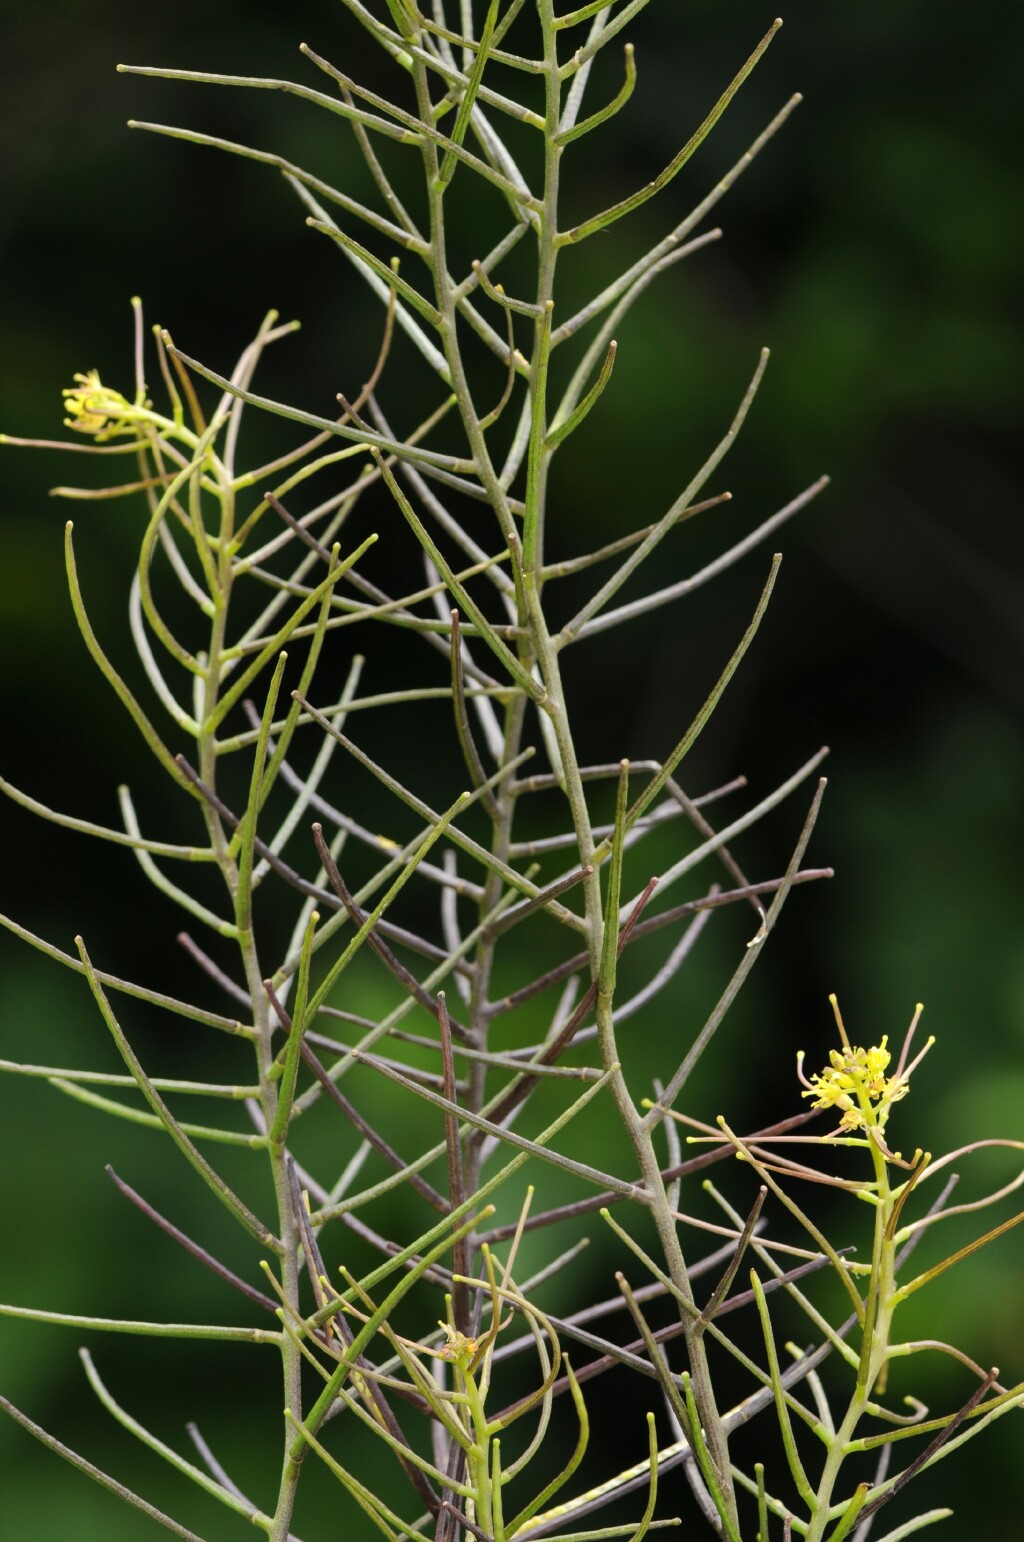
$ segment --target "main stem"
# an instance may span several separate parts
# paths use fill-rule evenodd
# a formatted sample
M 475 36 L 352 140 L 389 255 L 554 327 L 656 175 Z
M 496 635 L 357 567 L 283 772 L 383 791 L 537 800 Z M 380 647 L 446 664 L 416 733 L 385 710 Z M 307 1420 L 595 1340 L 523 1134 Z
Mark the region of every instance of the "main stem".
M 890 1183 L 885 1159 L 873 1142 L 869 1142 L 875 1170 L 877 1203 L 873 1241 L 871 1274 L 857 1382 L 845 1414 L 830 1442 L 815 1496 L 814 1509 L 806 1535 L 808 1542 L 820 1542 L 830 1521 L 829 1511 L 848 1445 L 853 1438 L 874 1391 L 883 1389 L 890 1356 L 890 1340 L 893 1309 L 891 1304 L 895 1289 L 895 1243 L 887 1234 L 895 1201 Z
M 564 788 L 573 820 L 581 864 L 590 863 L 595 849 L 591 821 L 565 701 L 557 648 L 553 644 L 542 603 L 545 508 L 552 453 L 545 446 L 547 427 L 545 412 L 535 410 L 531 447 L 531 492 L 527 507 L 533 518 L 533 531 L 524 537 L 524 581 L 533 645 L 549 699 L 544 706 L 552 722 L 560 754 Z M 684 1301 L 695 1306 L 686 1263 L 651 1134 L 639 1117 L 622 1071 L 617 1069 L 609 1082 L 617 1110 L 630 1139 L 644 1183 L 669 1274 Z M 539 7 L 544 28 L 547 93 L 547 147 L 545 193 L 540 248 L 538 303 L 545 307 L 551 300 L 557 250 L 557 209 L 559 149 L 553 142 L 560 116 L 560 84 L 551 0 L 542 0 Z M 717 1406 L 702 1332 L 695 1328 L 696 1313 L 681 1312 L 693 1389 L 708 1447 L 732 1523 L 739 1524 L 726 1433 Z M 599 977 L 604 925 L 600 875 L 596 869 L 583 884 L 591 978 Z M 599 992 L 596 1016 L 604 1069 L 621 1064 L 616 1041 L 611 997 Z M 533 386 L 535 406 L 546 399 L 546 383 L 539 372 Z M 538 346 L 537 362 L 548 365 Z
M 546 112 L 543 197 L 539 221 L 536 302 L 538 312 L 530 374 L 531 427 L 527 458 L 526 509 L 522 536 L 523 600 L 518 651 L 525 666 L 538 665 L 547 695 L 538 708 L 549 716 L 558 748 L 562 785 L 569 805 L 581 864 L 590 864 L 595 848 L 591 820 L 568 716 L 557 651 L 553 645 L 542 602 L 545 517 L 552 452 L 548 445 L 546 404 L 554 282 L 558 247 L 558 203 L 561 148 L 556 142 L 561 113 L 561 90 L 552 0 L 537 0 L 544 42 Z M 468 384 L 458 338 L 456 301 L 448 278 L 443 200 L 436 148 L 426 140 L 423 151 L 430 215 L 430 262 L 446 360 L 476 470 L 505 538 L 517 532 L 507 498 L 493 464 Z M 639 1117 L 621 1071 L 616 1071 L 610 1083 L 617 1110 L 630 1138 L 644 1182 L 670 1276 L 684 1300 L 694 1305 L 688 1272 L 651 1135 Z M 693 1328 L 694 1315 L 682 1314 L 694 1393 L 711 1458 L 715 1464 L 730 1519 L 736 1526 L 737 1512 L 726 1435 L 713 1390 L 703 1336 Z M 599 975 L 603 933 L 603 911 L 600 876 L 595 869 L 583 884 L 589 962 L 592 979 Z M 494 941 L 485 937 L 477 950 L 470 1018 L 481 1048 L 485 1046 L 487 989 L 493 961 Z M 492 850 L 504 855 L 510 838 L 515 800 L 507 789 L 499 798 L 492 830 Z M 606 1068 L 619 1062 L 610 999 L 599 1000 L 597 1014 L 602 1057 Z M 520 748 L 525 705 L 521 700 L 506 715 L 503 755 L 513 756 Z M 419 111 L 425 122 L 432 121 L 427 69 L 420 63 L 413 68 Z M 478 1182 L 481 1142 L 475 1135 L 468 1140 L 466 1182 L 471 1190 Z M 470 1072 L 469 1102 L 477 1108 L 484 1098 L 483 1066 Z M 499 897 L 493 872 L 488 878 L 481 908 L 485 914 Z
M 274 1058 L 273 1030 L 253 928 L 251 888 L 246 891 L 240 880 L 239 866 L 220 817 L 209 801 L 202 801 L 211 847 L 234 907 L 241 960 L 257 1036 L 255 1040 L 260 1104 L 266 1130 L 271 1130 L 277 1108 L 277 1084 L 270 1076 Z M 217 706 L 223 666 L 223 654 L 233 579 L 230 538 L 233 527 L 234 489 L 226 485 L 220 495 L 221 516 L 210 645 L 204 675 L 198 751 L 201 778 L 206 786 L 215 792 L 218 760 L 215 732 L 207 729 Z M 282 1292 L 289 1309 L 299 1315 L 299 1235 L 293 1208 L 285 1145 L 268 1144 L 279 1234 L 282 1245 Z M 300 1468 L 288 1458 L 293 1435 L 285 1422 L 281 1479 L 269 1537 L 271 1542 L 288 1542 Z M 283 1333 L 281 1345 L 284 1405 L 299 1420 L 302 1416 L 301 1353 L 290 1335 Z

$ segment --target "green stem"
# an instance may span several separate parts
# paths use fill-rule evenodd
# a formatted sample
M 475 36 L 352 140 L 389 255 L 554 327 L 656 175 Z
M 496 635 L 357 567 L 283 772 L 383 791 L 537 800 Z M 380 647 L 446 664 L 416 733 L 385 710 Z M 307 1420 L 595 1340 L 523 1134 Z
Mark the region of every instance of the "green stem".
M 877 1203 L 875 1210 L 871 1271 L 862 1332 L 861 1353 L 855 1388 L 843 1418 L 828 1444 L 828 1450 L 814 1498 L 810 1523 L 806 1534 L 807 1542 L 821 1542 L 828 1525 L 837 1518 L 833 1502 L 836 1485 L 851 1442 L 875 1390 L 883 1390 L 891 1351 L 890 1342 L 895 1284 L 895 1243 L 887 1234 L 890 1217 L 896 1202 L 889 1181 L 886 1160 L 872 1140 L 868 1144 L 874 1166 Z M 873 1122 L 874 1111 L 869 1107 L 868 1112 Z
M 264 730 L 258 738 L 243 840 L 238 843 L 238 856 L 210 799 L 200 800 L 210 844 L 235 911 L 239 953 L 251 1007 L 262 1119 L 267 1133 L 276 1131 L 280 1088 L 271 1076 L 273 1028 L 254 934 L 251 901 L 252 850 L 260 808 L 267 735 L 281 673 L 279 665 L 271 690 Z M 224 673 L 228 616 L 234 578 L 231 553 L 235 516 L 235 487 L 225 479 L 219 491 L 220 518 L 215 581 L 209 586 L 212 609 L 208 648 L 202 680 L 198 751 L 201 780 L 212 791 L 216 791 L 218 763 L 216 728 L 223 714 L 220 687 Z M 298 1224 L 294 1214 L 284 1143 L 270 1138 L 267 1145 L 278 1220 L 282 1295 L 289 1312 L 301 1316 Z M 288 1459 L 291 1436 L 286 1422 L 283 1434 L 282 1469 L 274 1513 L 268 1531 L 270 1542 L 287 1542 L 295 1502 L 298 1471 Z M 300 1418 L 302 1410 L 301 1351 L 288 1333 L 280 1337 L 284 1405 Z

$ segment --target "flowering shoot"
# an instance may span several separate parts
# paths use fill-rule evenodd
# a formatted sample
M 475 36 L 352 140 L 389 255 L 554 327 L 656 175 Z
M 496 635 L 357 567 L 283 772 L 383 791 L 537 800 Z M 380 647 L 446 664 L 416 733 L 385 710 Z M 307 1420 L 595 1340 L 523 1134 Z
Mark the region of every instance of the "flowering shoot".
M 125 434 L 135 435 L 139 430 L 133 421 L 137 416 L 128 400 L 119 392 L 103 385 L 98 370 L 91 370 L 84 374 L 76 372 L 74 387 L 63 389 L 64 405 L 67 416 L 64 421 L 67 427 L 101 441 Z
M 918 1007 L 906 1038 L 895 1075 L 886 1075 L 892 1057 L 887 1047 L 888 1035 L 883 1036 L 880 1043 L 867 1049 L 850 1044 L 834 994 L 830 998 L 843 1048 L 830 1050 L 829 1064 L 823 1071 L 808 1078 L 803 1071 L 803 1051 L 798 1054 L 798 1074 L 805 1088 L 802 1096 L 811 1098 L 813 1107 L 819 1109 L 836 1108 L 842 1112 L 838 1132 L 884 1130 L 891 1106 L 909 1092 L 909 1075 L 934 1041 L 930 1038 L 911 1066 L 906 1065 L 907 1050 L 922 1009 Z

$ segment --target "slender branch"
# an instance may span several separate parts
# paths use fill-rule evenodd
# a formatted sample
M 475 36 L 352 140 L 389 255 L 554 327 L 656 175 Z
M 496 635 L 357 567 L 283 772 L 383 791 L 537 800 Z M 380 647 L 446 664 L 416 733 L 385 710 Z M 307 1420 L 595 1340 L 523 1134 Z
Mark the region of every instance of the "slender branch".
M 0 1408 L 45 1446 L 68 1462 L 92 1480 L 147 1516 L 185 1542 L 204 1542 L 203 1538 L 174 1520 L 58 1440 L 33 1421 L 6 1398 L 0 1395 Z

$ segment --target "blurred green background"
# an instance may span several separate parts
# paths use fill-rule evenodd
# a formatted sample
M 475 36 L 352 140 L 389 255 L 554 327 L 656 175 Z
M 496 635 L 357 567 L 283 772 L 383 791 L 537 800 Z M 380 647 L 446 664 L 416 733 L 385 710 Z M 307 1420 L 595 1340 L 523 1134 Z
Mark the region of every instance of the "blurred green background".
M 953 10 L 920 1 L 839 7 L 794 0 L 779 38 L 709 142 L 658 201 L 582 250 L 569 281 L 589 289 L 658 239 L 724 172 L 794 89 L 806 102 L 715 214 L 726 239 L 668 273 L 632 313 L 600 427 L 566 455 L 551 539 L 567 555 L 660 514 L 725 427 L 764 343 L 773 355 L 762 391 L 723 478 L 736 500 L 672 545 L 673 577 L 692 571 L 827 470 L 833 486 L 782 533 L 783 575 L 757 644 L 691 761 L 686 785 L 698 791 L 745 772 L 758 796 L 827 741 L 830 785 L 811 855 L 837 878 L 797 895 L 700 1080 L 701 1109 L 758 1117 L 760 1088 L 775 1079 L 793 1105 L 792 1051 L 829 1043 L 828 991 L 838 991 L 854 1038 L 897 1037 L 920 998 L 938 1045 L 919 1077 L 900 1138 L 936 1151 L 991 1132 L 1024 1139 L 1024 798 L 1024 572 L 1019 475 L 1022 214 L 1019 85 L 1024 9 L 1008 3 Z M 190 351 L 223 368 L 271 305 L 306 324 L 269 376 L 277 394 L 323 411 L 366 377 L 380 326 L 374 308 L 271 172 L 125 130 L 129 116 L 180 123 L 273 148 L 342 182 L 355 173 L 352 138 L 301 107 L 263 93 L 216 93 L 115 75 L 119 60 L 316 79 L 294 52 L 301 39 L 353 72 L 366 62 L 365 40 L 335 0 L 155 0 L 144 6 L 51 0 L 41 7 L 0 2 L 0 427 L 13 434 L 58 435 L 61 387 L 89 366 L 128 386 L 131 294 Z M 101 1172 L 106 1161 L 181 1215 L 196 1192 L 151 1135 L 105 1121 L 36 1082 L 0 1085 L 0 1298 L 102 1315 L 112 1270 L 148 1318 L 227 1318 L 235 1308 L 121 1202 Z M 114 822 L 118 781 L 146 787 L 146 759 L 85 660 L 62 585 L 63 507 L 45 489 L 72 476 L 68 458 L 4 449 L 0 461 L 0 650 L 6 726 L 0 772 L 60 808 Z M 741 631 L 767 569 L 767 548 L 689 602 L 582 652 L 568 680 L 591 724 L 587 755 L 658 755 L 673 742 Z M 589 141 L 570 202 L 584 216 L 653 174 L 683 141 L 772 18 L 749 1 L 655 0 L 635 28 L 640 86 L 614 131 Z M 139 932 L 140 882 L 129 864 L 5 808 L 0 908 L 66 948 L 82 928 L 96 958 L 168 989 L 194 989 L 174 942 L 176 916 L 161 905 Z M 183 1420 L 200 1415 L 255 1489 L 277 1409 L 250 1351 L 226 1352 L 196 1376 L 175 1347 L 92 1337 L 91 1347 L 127 1402 L 179 1445 Z M 213 1539 L 243 1532 L 170 1479 L 84 1396 L 74 1331 L 0 1322 L 0 1389 L 33 1416 Z M 156 1532 L 5 1423 L 0 1426 L 0 1538 L 141 1539 Z M 110 1063 L 81 984 L 3 935 L 0 939 L 0 1056 L 76 1065 Z M 953 1275 L 937 1328 L 1009 1381 L 1024 1378 L 1024 1242 L 1016 1231 Z M 944 1535 L 1011 1542 L 1020 1508 L 1020 1417 L 928 1479 L 930 1500 L 958 1506 Z M 138 526 L 126 504 L 76 510 L 80 559 L 98 625 L 110 636 L 123 607 Z M 727 977 L 747 918 L 723 923 L 664 1006 L 686 1029 Z M 741 846 L 745 867 L 766 877 L 781 869 L 802 816 L 790 805 Z M 610 736 L 594 682 L 623 702 Z M 617 89 L 617 57 L 596 91 Z M 218 1236 L 204 1204 L 194 1225 Z M 984 1172 L 1010 1178 L 1009 1155 Z

